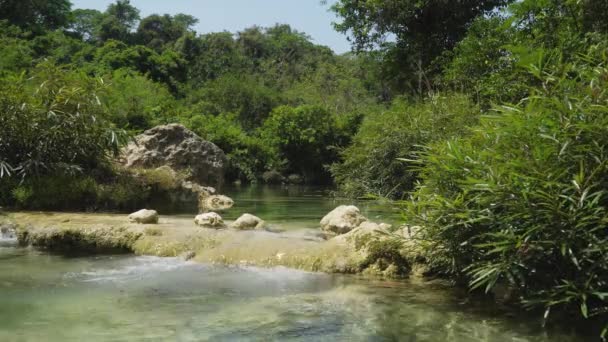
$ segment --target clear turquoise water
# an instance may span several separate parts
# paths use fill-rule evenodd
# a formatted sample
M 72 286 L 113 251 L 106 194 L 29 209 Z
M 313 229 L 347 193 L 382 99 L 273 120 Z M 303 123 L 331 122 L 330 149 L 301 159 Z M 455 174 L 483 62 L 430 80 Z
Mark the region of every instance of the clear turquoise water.
M 542 329 L 537 317 L 512 316 L 490 304 L 466 302 L 466 295 L 442 286 L 401 281 L 368 280 L 354 277 L 301 272 L 282 268 L 268 269 L 203 265 L 171 258 L 116 256 L 66 257 L 14 246 L 14 241 L 5 239 L 0 242 L 0 341 L 413 341 L 584 341 L 589 339 L 563 333 L 550 334 Z M 338 203 L 323 197 L 316 191 L 291 193 L 262 187 L 229 192 L 238 205 L 225 216 L 251 212 L 272 222 L 298 226 L 315 226 L 323 215 Z M 368 204 L 362 207 L 366 215 L 386 221 L 398 218 L 392 210 Z
M 273 186 L 260 185 L 256 186 L 227 187 L 222 192 L 234 199 L 235 203 L 233 209 L 221 214 L 226 219 L 231 220 L 235 219 L 241 214 L 247 212 L 260 217 L 267 221 L 282 227 L 307 228 L 317 228 L 322 217 L 339 205 L 346 204 L 354 204 L 358 206 L 362 213 L 372 221 L 389 223 L 399 225 L 401 216 L 399 209 L 389 203 L 380 203 L 372 201 L 355 201 L 329 197 L 327 189 L 304 186 Z

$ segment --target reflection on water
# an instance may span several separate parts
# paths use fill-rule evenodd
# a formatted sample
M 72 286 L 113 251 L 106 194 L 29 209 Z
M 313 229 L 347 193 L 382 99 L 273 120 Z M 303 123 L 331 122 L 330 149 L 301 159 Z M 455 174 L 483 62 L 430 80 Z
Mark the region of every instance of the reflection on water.
M 281 268 L 267 269 L 202 265 L 170 258 L 115 256 L 67 258 L 14 247 L 0 247 L 0 341 L 205 341 L 266 341 L 270 340 L 291 341 L 577 341 L 574 337 L 564 335 L 546 336 L 535 322 L 522 319 L 509 319 L 492 309 L 460 304 L 461 299 L 446 289 L 407 282 L 362 280 L 351 277 L 301 272 Z

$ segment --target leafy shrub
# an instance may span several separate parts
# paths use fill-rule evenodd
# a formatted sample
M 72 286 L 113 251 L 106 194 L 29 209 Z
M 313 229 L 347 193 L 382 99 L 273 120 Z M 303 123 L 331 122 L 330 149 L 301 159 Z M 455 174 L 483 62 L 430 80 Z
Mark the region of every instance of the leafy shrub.
M 560 58 L 546 58 L 541 65 L 529 69 L 542 85 L 525 101 L 515 106 L 498 107 L 495 115 L 486 116 L 469 137 L 434 144 L 423 156 L 422 184 L 417 190 L 408 212 L 411 219 L 422 225 L 430 262 L 435 270 L 466 281 L 473 289 L 482 288 L 489 292 L 497 284 L 505 284 L 518 292 L 521 303 L 530 308 L 543 308 L 546 316 L 551 312 L 578 312 L 584 318 L 598 317 L 606 321 L 608 310 L 608 180 L 608 83 L 607 50 L 605 45 L 591 46 L 589 54 L 569 63 L 562 63 Z
M 156 187 L 160 191 L 168 191 L 176 189 L 180 186 L 180 181 L 186 178 L 182 175 L 180 175 L 175 171 L 168 166 L 164 166 L 154 169 L 142 169 L 135 172 L 137 176 L 141 178 L 145 184 Z
M 463 95 L 433 96 L 424 102 L 410 103 L 404 100 L 396 101 L 390 109 L 380 112 L 367 115 L 351 145 L 342 152 L 343 162 L 332 166 L 331 171 L 338 185 L 340 193 L 349 197 L 377 196 L 381 197 L 400 198 L 406 192 L 414 188 L 418 173 L 412 163 L 404 160 L 414 160 L 424 144 L 462 134 L 468 125 L 476 122 L 480 111 Z
M 73 174 L 85 169 L 93 168 L 110 153 L 116 153 L 124 136 L 121 131 L 115 129 L 100 103 L 98 94 L 104 90 L 102 82 L 77 73 L 67 71 L 48 63 L 43 63 L 35 70 L 30 78 L 25 78 L 24 75 L 7 77 L 0 80 L 0 166 L 0 177 L 17 173 L 22 178 L 46 174 Z
M 97 198 L 97 184 L 93 178 L 86 176 L 56 175 L 46 175 L 48 176 L 37 178 L 31 178 L 16 187 L 11 192 L 17 206 L 21 208 L 34 209 L 58 210 L 73 209 L 83 210 L 91 208 L 94 205 Z
M 150 187 L 141 180 L 135 177 L 129 172 L 116 170 L 116 174 L 110 180 L 99 185 L 97 195 L 97 200 L 96 204 L 99 209 L 117 209 L 123 211 L 131 211 L 141 209 L 141 206 L 149 202 L 151 191 Z

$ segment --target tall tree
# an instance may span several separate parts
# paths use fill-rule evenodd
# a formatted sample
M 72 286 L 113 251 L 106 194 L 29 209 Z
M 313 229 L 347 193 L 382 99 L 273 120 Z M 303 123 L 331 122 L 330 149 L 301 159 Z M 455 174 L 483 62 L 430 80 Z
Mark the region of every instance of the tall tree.
M 69 22 L 70 16 L 71 4 L 69 0 L 0 0 L 0 20 L 7 20 L 12 24 L 18 26 L 23 29 L 39 34 L 46 30 L 52 30 L 65 27 Z
M 429 0 L 425 1 L 413 0 L 388 0 L 384 1 L 368 0 L 339 0 L 332 8 L 342 20 L 334 26 L 340 32 L 349 33 L 354 49 L 362 50 L 380 46 L 387 48 L 386 60 L 390 63 L 387 74 L 400 73 L 401 79 L 396 79 L 397 87 L 404 88 L 414 85 L 420 91 L 434 59 L 447 50 L 451 50 L 465 35 L 470 24 L 475 18 L 507 4 L 514 0 Z M 393 43 L 386 44 L 387 40 Z
M 132 37 L 131 34 L 140 19 L 139 10 L 130 4 L 130 0 L 117 0 L 116 3 L 109 5 L 105 13 L 105 18 L 101 21 L 100 28 L 100 38 L 104 41 L 111 39 L 119 40 L 125 42 L 130 42 Z
M 99 28 L 100 24 L 104 17 L 103 13 L 99 11 L 91 9 L 77 9 L 72 12 L 72 21 L 70 25 L 70 29 L 79 37 L 86 41 L 94 41 L 98 38 Z
M 187 32 L 189 31 L 191 27 L 199 21 L 191 16 L 183 14 L 179 14 L 175 16 L 167 15 L 169 14 L 161 15 L 154 14 L 145 18 L 140 22 L 137 33 L 139 43 L 143 44 L 153 49 L 160 50 L 168 43 L 174 43 Z

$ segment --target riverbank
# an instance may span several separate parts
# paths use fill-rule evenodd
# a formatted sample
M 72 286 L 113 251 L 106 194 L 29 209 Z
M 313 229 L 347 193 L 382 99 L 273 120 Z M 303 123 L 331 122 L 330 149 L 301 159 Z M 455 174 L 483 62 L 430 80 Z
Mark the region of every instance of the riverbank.
M 243 231 L 230 229 L 209 229 L 197 227 L 191 218 L 175 216 L 162 216 L 158 224 L 141 224 L 129 223 L 125 215 L 76 213 L 30 212 L 7 213 L 3 219 L 5 223 L 14 225 L 19 244 L 23 246 L 31 246 L 57 252 L 70 253 L 115 253 L 119 252 L 166 257 L 180 257 L 203 263 L 212 263 L 266 267 L 283 266 L 300 270 L 330 273 L 362 274 L 389 277 L 406 277 L 412 269 L 412 248 L 404 245 L 392 243 L 393 239 L 385 234 L 378 234 L 374 225 L 328 240 L 321 238 L 320 230 L 308 229 L 296 229 L 279 232 L 260 230 Z M 272 229 L 281 230 L 276 226 Z

